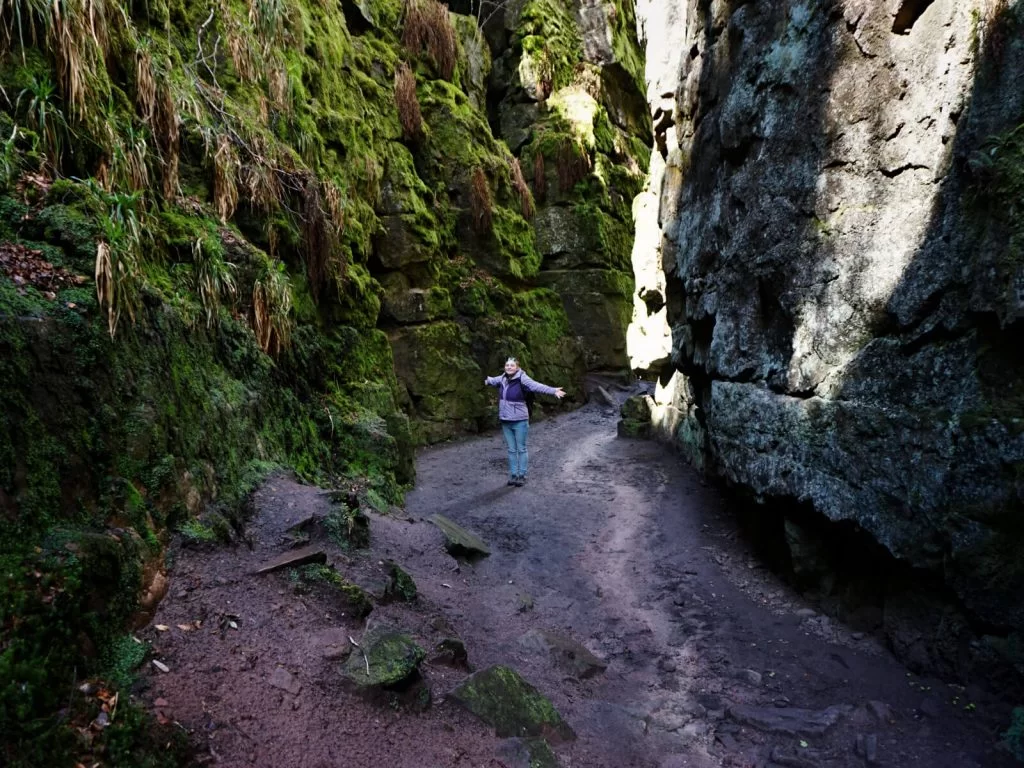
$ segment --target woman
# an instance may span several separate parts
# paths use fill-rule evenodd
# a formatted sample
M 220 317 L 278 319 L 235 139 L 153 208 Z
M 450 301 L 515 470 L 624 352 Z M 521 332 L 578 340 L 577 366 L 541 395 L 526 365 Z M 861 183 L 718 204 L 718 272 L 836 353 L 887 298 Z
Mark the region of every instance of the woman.
M 527 392 L 554 395 L 560 399 L 565 396 L 564 390 L 534 381 L 521 370 L 515 357 L 509 357 L 504 366 L 504 375 L 485 378 L 485 385 L 498 387 L 500 391 L 499 408 L 499 417 L 508 449 L 509 473 L 508 485 L 521 486 L 525 484 L 528 463 L 527 442 L 529 415 L 526 399 Z

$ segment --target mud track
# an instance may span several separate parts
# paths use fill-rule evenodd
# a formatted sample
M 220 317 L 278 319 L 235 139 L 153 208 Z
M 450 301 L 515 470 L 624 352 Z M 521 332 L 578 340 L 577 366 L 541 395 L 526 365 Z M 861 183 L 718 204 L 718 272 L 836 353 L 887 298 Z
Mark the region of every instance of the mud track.
M 661 445 L 615 438 L 616 411 L 593 405 L 530 427 L 530 479 L 524 488 L 505 487 L 505 449 L 498 434 L 426 450 L 418 458 L 418 483 L 404 510 L 385 516 L 370 512 L 371 547 L 347 552 L 325 544 L 329 560 L 341 573 L 377 594 L 383 588 L 386 560 L 398 561 L 417 581 L 418 601 L 375 606 L 368 620 L 402 625 L 427 648 L 452 633 L 462 638 L 474 669 L 500 663 L 513 666 L 552 700 L 579 738 L 554 747 L 562 766 L 661 768 L 728 766 L 987 768 L 1010 765 L 1009 758 L 993 749 L 1005 713 L 982 693 L 911 675 L 872 637 L 850 632 L 814 611 L 755 560 L 719 495 Z M 310 768 L 369 765 L 416 768 L 528 766 L 519 742 L 500 738 L 446 695 L 469 673 L 431 660 L 421 667 L 434 704 L 424 712 L 368 700 L 343 684 L 340 664 L 366 625 L 324 591 L 298 592 L 287 572 L 253 575 L 260 566 L 287 550 L 285 531 L 301 519 L 330 510 L 325 492 L 277 476 L 257 492 L 246 545 L 172 551 L 171 590 L 151 625 L 140 632 L 169 673 L 148 666 L 139 696 L 161 717 L 178 723 L 193 735 L 202 764 Z M 476 563 L 459 562 L 444 552 L 442 533 L 425 519 L 439 511 L 482 536 L 494 552 Z M 550 652 L 543 639 L 552 633 L 569 643 L 578 642 L 606 664 L 575 665 L 571 651 Z

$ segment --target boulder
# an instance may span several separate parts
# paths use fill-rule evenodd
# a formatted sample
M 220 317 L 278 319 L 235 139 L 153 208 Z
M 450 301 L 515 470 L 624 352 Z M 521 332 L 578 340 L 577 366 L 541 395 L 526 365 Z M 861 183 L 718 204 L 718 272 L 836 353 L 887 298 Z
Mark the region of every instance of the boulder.
M 506 666 L 497 665 L 473 674 L 455 689 L 452 696 L 471 712 L 493 728 L 499 737 L 537 737 L 557 742 L 575 739 L 575 734 L 547 698 L 520 676 L 518 672 Z
M 342 667 L 342 676 L 359 688 L 370 689 L 397 686 L 410 682 L 417 677 L 419 664 L 424 660 L 426 653 L 409 635 L 385 625 L 379 625 L 365 631 L 359 648 L 353 651 Z

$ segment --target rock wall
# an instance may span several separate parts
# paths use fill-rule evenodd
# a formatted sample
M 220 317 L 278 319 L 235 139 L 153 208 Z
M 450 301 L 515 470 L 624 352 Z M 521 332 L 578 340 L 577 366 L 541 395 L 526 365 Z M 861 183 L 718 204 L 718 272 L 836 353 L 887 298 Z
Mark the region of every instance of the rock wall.
M 1021 226 L 1024 100 L 1018 81 L 1024 69 L 1024 13 L 1019 2 L 937 0 L 930 2 L 737 3 L 705 0 L 666 5 L 651 0 L 638 5 L 641 36 L 647 47 L 647 84 L 655 134 L 649 186 L 636 202 L 638 236 L 633 256 L 638 281 L 630 343 L 632 367 L 659 378 L 653 420 L 693 462 L 759 498 L 809 506 L 832 521 L 853 521 L 903 563 L 939 573 L 970 614 L 995 627 L 1024 630 L 1024 534 L 1024 356 L 1020 355 L 1024 292 Z
M 629 257 L 632 237 L 632 200 L 641 190 L 649 156 L 650 124 L 643 95 L 642 56 L 636 37 L 633 0 L 532 0 L 509 4 L 486 28 L 495 56 L 489 95 L 494 132 L 505 140 L 529 178 L 537 208 L 534 223 L 541 264 L 536 281 L 560 295 L 574 335 L 582 341 L 587 369 L 621 371 L 627 368 L 626 333 L 632 310 L 634 283 Z
M 0 109 L 0 702 L 0 763 L 16 754 L 34 764 L 51 764 L 74 729 L 51 729 L 65 679 L 109 673 L 141 596 L 159 598 L 163 552 L 173 527 L 204 537 L 231 536 L 224 513 L 237 510 L 253 485 L 275 469 L 292 470 L 306 481 L 350 486 L 366 505 L 395 504 L 414 477 L 413 447 L 494 425 L 497 407 L 481 379 L 514 353 L 533 376 L 581 397 L 586 367 L 624 367 L 629 303 L 629 206 L 645 175 L 648 131 L 632 5 L 628 2 L 519 2 L 497 21 L 498 39 L 487 41 L 469 4 L 416 0 L 342 0 L 338 3 L 72 2 L 36 4 L 0 16 L 0 90 L 9 95 Z M 500 115 L 504 111 L 533 117 L 520 125 Z

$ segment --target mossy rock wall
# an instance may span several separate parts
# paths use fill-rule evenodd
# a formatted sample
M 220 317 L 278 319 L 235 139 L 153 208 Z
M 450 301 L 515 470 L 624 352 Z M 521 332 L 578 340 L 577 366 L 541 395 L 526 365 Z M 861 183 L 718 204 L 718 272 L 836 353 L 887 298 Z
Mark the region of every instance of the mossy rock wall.
M 6 576 L 0 588 L 0 686 L 15 693 L 0 711 L 3 755 L 48 764 L 68 733 L 55 724 L 57 680 L 99 672 L 135 610 L 147 578 L 159 570 L 169 529 L 211 504 L 236 507 L 254 483 L 278 466 L 313 482 L 347 477 L 396 502 L 413 477 L 412 446 L 493 425 L 495 408 L 481 379 L 514 353 L 535 378 L 579 394 L 585 358 L 558 294 L 543 287 L 530 190 L 519 182 L 514 155 L 491 131 L 484 102 L 490 59 L 485 40 L 466 19 L 456 19 L 456 66 L 445 78 L 433 54 L 402 46 L 403 2 L 392 0 L 280 6 L 226 2 L 211 8 L 191 0 L 108 5 L 100 18 L 71 3 L 58 18 L 47 5 L 27 13 L 0 52 L 0 85 L 11 97 L 0 112 L 0 552 Z M 424 124 L 417 136 L 406 136 L 396 102 L 395 76 L 404 61 L 411 66 Z M 100 536 L 117 563 L 115 583 L 100 590 L 78 540 Z M 61 590 L 58 601 L 42 602 L 50 588 Z M 57 642 L 63 652 L 43 656 Z
M 493 43 L 498 48 L 491 80 L 492 112 L 497 130 L 517 155 L 531 186 L 538 210 L 534 220 L 540 264 L 539 282 L 560 295 L 574 335 L 583 343 L 588 369 L 619 370 L 627 369 L 626 332 L 632 313 L 632 202 L 642 188 L 650 155 L 651 126 L 643 79 L 643 56 L 636 39 L 635 9 L 632 0 L 592 3 L 533 0 L 507 9 L 502 20 L 488 29 Z

